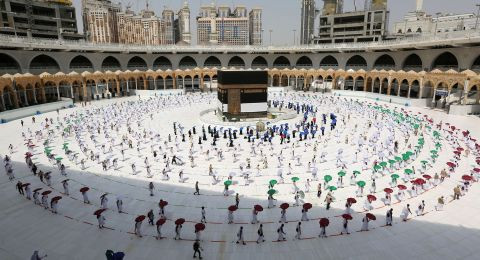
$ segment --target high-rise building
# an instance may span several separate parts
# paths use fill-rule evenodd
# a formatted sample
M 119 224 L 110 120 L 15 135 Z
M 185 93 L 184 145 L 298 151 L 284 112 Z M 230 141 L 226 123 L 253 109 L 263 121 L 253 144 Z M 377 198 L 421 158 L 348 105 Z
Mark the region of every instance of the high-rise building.
M 175 39 L 175 43 L 186 44 L 191 44 L 190 20 L 190 11 L 187 0 L 185 1 L 182 8 L 179 11 L 177 15 L 178 16 L 176 20 L 174 22 Z
M 166 29 L 165 22 L 162 18 L 155 16 L 155 14 L 151 9 L 150 11 L 147 3 L 147 8 L 137 15 L 132 11 L 128 9 L 124 12 L 118 13 L 119 42 L 123 44 L 157 45 L 161 45 L 166 44 Z
M 70 0 L 56 1 L 24 0 L 0 0 L 0 33 L 21 36 L 44 38 L 65 39 L 76 40 L 84 37 L 78 33 L 75 9 Z
M 355 42 L 364 42 L 383 40 L 387 35 L 389 12 L 387 9 L 387 0 L 372 0 L 367 3 L 367 10 L 347 12 L 343 12 L 343 0 L 324 0 L 324 8 L 319 20 L 319 28 L 318 33 L 313 40 L 314 44 Z
M 162 13 L 162 20 L 164 21 L 165 31 L 165 44 L 175 44 L 174 23 L 175 17 L 174 19 L 174 14 L 173 10 L 169 9 L 164 9 Z
M 213 5 L 201 7 L 199 16 L 197 18 L 197 44 L 215 44 L 238 45 L 262 45 L 262 9 L 258 8 L 253 8 L 248 14 L 246 6 L 238 6 L 232 11 L 229 6 L 220 6 L 217 8 Z
M 252 8 L 252 9 L 249 13 L 249 31 L 250 45 L 262 45 L 263 41 L 262 16 L 262 9 L 260 8 Z
M 108 0 L 82 0 L 84 33 L 89 41 L 96 43 L 118 43 L 118 36 L 117 15 L 121 10 L 121 5 Z
M 316 14 L 315 0 L 302 0 L 301 17 L 300 40 L 300 44 L 309 44 L 314 34 L 314 26 Z

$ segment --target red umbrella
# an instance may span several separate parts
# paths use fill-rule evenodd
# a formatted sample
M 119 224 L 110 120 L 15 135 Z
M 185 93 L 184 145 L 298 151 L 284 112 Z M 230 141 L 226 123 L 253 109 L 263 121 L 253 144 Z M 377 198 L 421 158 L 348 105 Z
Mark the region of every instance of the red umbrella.
M 83 193 L 88 191 L 90 189 L 88 187 L 84 187 L 80 189 L 80 192 Z
M 259 212 L 263 211 L 263 207 L 260 205 L 255 205 L 254 208 L 257 212 Z
M 304 205 L 303 203 L 303 208 L 307 210 L 311 209 L 312 208 L 312 204 L 310 203 L 305 203 Z
M 205 228 L 205 224 L 201 223 L 197 223 L 195 226 L 195 230 L 199 231 L 203 231 Z
M 105 209 L 99 209 L 95 211 L 93 215 L 97 215 L 97 216 L 101 214 L 105 211 L 107 210 Z
M 473 171 L 479 173 L 480 172 L 480 168 L 474 168 Z
M 449 167 L 453 167 L 451 168 L 455 167 L 455 164 L 452 162 L 448 162 L 446 163 Z
M 423 175 L 422 177 L 427 180 L 430 180 L 431 178 L 431 176 L 429 175 Z
M 320 227 L 327 227 L 329 224 L 329 219 L 327 218 L 321 218 L 319 222 L 320 223 Z
M 371 214 L 372 213 L 368 213 L 367 212 L 366 217 L 371 220 L 376 220 L 376 219 L 375 215 Z
M 351 215 L 349 214 L 343 214 L 342 216 L 344 219 L 351 220 L 353 219 Z
M 233 212 L 237 210 L 238 209 L 237 206 L 233 205 L 232 205 L 228 207 L 228 210 Z
M 459 147 L 458 146 L 457 151 L 461 151 L 460 152 L 465 150 L 463 149 L 465 148 Z
M 367 195 L 367 199 L 370 201 L 376 201 L 377 198 L 373 195 L 369 194 L 371 195 Z
M 44 195 L 47 195 L 51 193 L 53 191 L 49 190 L 47 191 L 45 191 L 40 194 Z
M 144 215 L 138 215 L 140 216 L 136 217 L 135 222 L 141 222 L 147 217 Z
M 397 187 L 401 190 L 405 190 L 408 188 L 404 185 L 398 185 Z
M 53 201 L 57 201 L 63 198 L 61 196 L 57 196 L 55 197 L 54 197 L 50 200 Z
M 480 159 L 476 160 L 476 162 L 479 166 L 480 164 Z
M 157 220 L 156 225 L 159 226 L 157 225 L 161 225 L 165 224 L 166 220 L 165 218 L 159 218 L 161 219 Z
M 413 182 L 418 185 L 421 185 L 426 183 L 425 180 L 424 180 L 420 178 L 417 179 L 413 181 Z
M 162 208 L 168 205 L 168 202 L 163 200 L 160 200 L 159 205 L 161 208 Z
M 175 223 L 177 225 L 181 225 L 186 222 L 185 221 L 185 220 L 186 219 L 180 218 L 176 220 Z
M 454 132 L 456 128 L 456 127 L 452 125 L 451 128 Z
M 22 184 L 22 187 L 25 187 L 30 185 L 30 183 L 26 183 Z
M 472 177 L 468 175 L 464 175 L 463 174 L 462 179 L 466 181 L 471 181 L 472 179 Z
M 25 158 L 28 158 L 33 156 L 32 153 L 28 152 L 26 153 L 25 154 Z
M 460 155 L 462 153 L 459 151 L 454 151 L 453 153 L 457 155 Z M 452 165 L 451 167 L 453 167 Z
M 348 203 L 353 204 L 357 202 L 355 198 L 348 198 L 347 201 Z
M 42 190 L 42 188 L 36 188 L 38 189 L 34 189 L 33 192 L 39 192 L 37 191 Z
M 290 206 L 289 205 L 288 203 L 282 203 L 280 206 L 280 208 L 285 210 L 286 209 Z
M 384 191 L 388 194 L 393 193 L 393 190 L 390 188 L 385 188 Z

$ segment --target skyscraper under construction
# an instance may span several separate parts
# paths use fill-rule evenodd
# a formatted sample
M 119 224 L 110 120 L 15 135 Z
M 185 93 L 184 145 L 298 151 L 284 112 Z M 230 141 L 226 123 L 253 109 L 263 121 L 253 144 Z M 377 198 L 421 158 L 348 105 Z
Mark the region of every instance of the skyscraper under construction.
M 314 29 L 315 19 L 317 12 L 315 6 L 315 0 L 302 0 L 301 19 L 300 42 L 300 44 L 309 44 L 314 35 Z

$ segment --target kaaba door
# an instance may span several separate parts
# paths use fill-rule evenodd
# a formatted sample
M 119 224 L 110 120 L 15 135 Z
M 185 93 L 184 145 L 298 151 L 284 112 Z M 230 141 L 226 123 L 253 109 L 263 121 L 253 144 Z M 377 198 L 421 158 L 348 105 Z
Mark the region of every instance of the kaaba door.
M 228 113 L 234 115 L 240 114 L 241 110 L 241 104 L 240 93 L 240 89 L 229 89 L 228 92 Z

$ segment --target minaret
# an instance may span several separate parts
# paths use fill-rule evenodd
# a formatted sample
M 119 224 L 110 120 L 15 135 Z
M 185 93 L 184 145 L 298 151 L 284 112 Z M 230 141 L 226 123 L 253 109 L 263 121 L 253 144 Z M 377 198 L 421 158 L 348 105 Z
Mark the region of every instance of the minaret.
M 313 35 L 314 31 L 314 27 L 315 13 L 316 15 L 315 8 L 315 0 L 302 0 L 301 17 L 300 39 L 300 44 L 309 44 L 310 42 L 311 36 Z
M 416 12 L 422 12 L 423 10 L 423 0 L 416 0 Z

